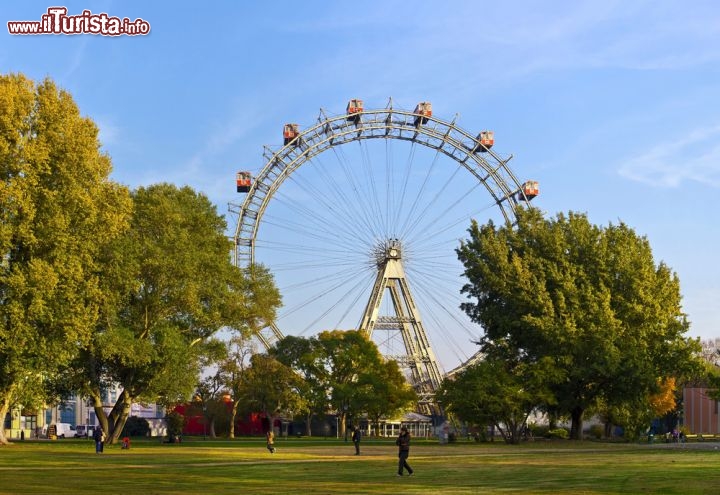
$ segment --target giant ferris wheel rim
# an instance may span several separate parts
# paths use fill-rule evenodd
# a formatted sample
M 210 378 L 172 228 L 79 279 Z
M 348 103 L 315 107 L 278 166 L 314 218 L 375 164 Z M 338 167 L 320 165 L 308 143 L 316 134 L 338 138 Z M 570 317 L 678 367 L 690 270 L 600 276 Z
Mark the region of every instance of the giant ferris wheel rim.
M 394 139 L 412 142 L 441 152 L 465 168 L 482 183 L 501 211 L 506 223 L 514 223 L 517 205 L 522 204 L 529 206 L 529 199 L 525 196 L 521 183 L 507 165 L 512 156 L 504 159 L 492 150 L 482 147 L 477 138 L 456 124 L 456 117 L 451 122 L 432 116 L 420 116 L 413 111 L 390 107 L 382 109 L 370 109 L 351 114 L 347 113 L 329 117 L 322 111 L 315 124 L 302 131 L 291 141 L 273 153 L 267 146 L 264 154 L 265 164 L 255 179 L 240 208 L 234 236 L 234 261 L 237 266 L 247 267 L 254 262 L 255 239 L 264 213 L 274 194 L 291 174 L 314 157 L 334 147 L 367 139 Z M 422 123 L 416 124 L 418 117 L 422 117 Z

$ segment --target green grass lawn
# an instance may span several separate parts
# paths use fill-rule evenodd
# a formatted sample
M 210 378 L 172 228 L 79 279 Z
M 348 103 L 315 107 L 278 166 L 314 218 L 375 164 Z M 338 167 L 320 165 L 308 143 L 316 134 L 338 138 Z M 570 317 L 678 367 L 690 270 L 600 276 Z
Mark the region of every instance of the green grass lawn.
M 262 439 L 217 440 L 187 439 L 181 444 L 163 444 L 158 441 L 134 440 L 130 450 L 121 450 L 119 445 L 106 446 L 103 455 L 95 455 L 93 442 L 87 440 L 27 441 L 0 448 L 0 494 L 56 494 L 75 493 L 143 495 L 181 493 L 214 494 L 425 494 L 515 493 L 578 494 L 718 494 L 720 490 L 720 444 L 630 444 L 560 441 L 527 443 L 517 446 L 462 441 L 447 445 L 414 439 L 409 462 L 416 472 L 413 477 L 396 478 L 397 454 L 393 441 L 364 439 L 360 456 L 355 456 L 352 444 L 336 439 L 291 439 L 276 440 L 277 454 L 268 454 Z

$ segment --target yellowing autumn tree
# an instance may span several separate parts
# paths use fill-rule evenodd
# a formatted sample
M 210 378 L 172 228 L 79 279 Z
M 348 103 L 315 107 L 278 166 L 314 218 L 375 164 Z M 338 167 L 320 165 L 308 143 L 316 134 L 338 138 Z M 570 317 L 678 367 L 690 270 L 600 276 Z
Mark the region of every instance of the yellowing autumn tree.
M 38 408 L 46 401 L 44 381 L 76 356 L 79 348 L 87 343 L 96 325 L 100 305 L 104 297 L 100 282 L 102 274 L 98 261 L 99 251 L 127 228 L 131 205 L 129 193 L 126 188 L 109 180 L 111 165 L 109 157 L 101 151 L 97 126 L 88 118 L 82 116 L 72 97 L 48 79 L 38 84 L 19 74 L 0 75 L 0 420 L 13 407 Z M 0 443 L 8 443 L 0 427 Z

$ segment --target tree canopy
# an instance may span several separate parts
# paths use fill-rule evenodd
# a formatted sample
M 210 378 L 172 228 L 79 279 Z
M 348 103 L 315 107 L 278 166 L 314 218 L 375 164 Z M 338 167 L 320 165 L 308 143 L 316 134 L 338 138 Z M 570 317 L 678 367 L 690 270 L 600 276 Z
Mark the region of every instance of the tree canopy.
M 280 361 L 290 366 L 303 376 L 305 383 L 304 396 L 308 398 L 308 412 L 321 414 L 331 411 L 338 415 L 341 435 L 345 433 L 348 418 L 368 414 L 371 420 L 393 415 L 417 401 L 417 396 L 405 379 L 396 361 L 385 361 L 374 343 L 361 332 L 354 330 L 334 330 L 321 332 L 318 336 L 308 339 L 288 337 L 279 342 L 271 352 Z
M 111 165 L 109 157 L 100 150 L 97 126 L 88 118 L 82 116 L 72 97 L 48 79 L 37 84 L 21 75 L 1 75 L 0 84 L 0 419 L 12 406 L 39 407 L 47 401 L 45 381 L 76 356 L 78 348 L 87 344 L 95 328 L 101 305 L 105 299 L 99 255 L 102 248 L 126 231 L 131 205 L 128 189 L 109 180 Z M 5 443 L 4 432 L 0 427 L 0 443 Z
M 106 282 L 113 295 L 104 308 L 104 313 L 90 344 L 76 363 L 80 376 L 77 386 L 94 399 L 97 415 L 114 440 L 119 435 L 133 400 L 170 404 L 188 398 L 196 384 L 205 343 L 219 330 L 226 327 L 247 331 L 250 322 L 261 319 L 272 320 L 280 299 L 269 273 L 260 266 L 246 272 L 231 264 L 224 220 L 205 196 L 187 187 L 179 188 L 168 183 L 139 188 L 133 192 L 134 208 L 130 230 L 112 245 L 105 256 Z M 106 418 L 102 409 L 102 392 L 107 384 L 117 384 L 123 389 L 112 411 Z
M 490 359 L 512 360 L 530 367 L 542 367 L 554 400 L 554 408 L 572 418 L 571 437 L 580 438 L 584 412 L 601 404 L 621 404 L 641 397 L 646 402 L 659 393 L 665 380 L 671 377 L 682 378 L 698 368 L 694 353 L 699 350 L 697 343 L 685 336 L 690 324 L 682 310 L 679 278 L 663 262 L 655 264 L 649 242 L 623 223 L 601 227 L 591 225 L 586 216 L 578 213 L 561 214 L 546 220 L 537 209 L 519 210 L 517 226 L 472 223 L 467 240 L 457 250 L 469 282 L 462 289 L 469 299 L 462 307 L 470 317 L 485 329 L 480 348 Z

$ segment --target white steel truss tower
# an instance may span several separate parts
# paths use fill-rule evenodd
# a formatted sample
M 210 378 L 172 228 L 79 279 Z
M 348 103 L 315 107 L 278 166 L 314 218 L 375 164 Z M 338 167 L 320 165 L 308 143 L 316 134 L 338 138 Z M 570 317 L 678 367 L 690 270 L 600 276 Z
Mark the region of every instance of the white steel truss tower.
M 393 334 L 400 337 L 406 353 L 393 355 L 384 354 L 387 358 L 395 359 L 418 394 L 420 411 L 427 414 L 439 412 L 434 396 L 442 381 L 442 375 L 409 288 L 403 267 L 401 243 L 394 238 L 378 248 L 376 254 L 378 272 L 371 295 L 365 310 L 360 328 L 368 337 L 373 337 L 374 332 L 383 331 L 389 333 L 386 341 L 392 339 Z M 394 315 L 380 315 L 381 305 L 385 293 L 389 295 Z

